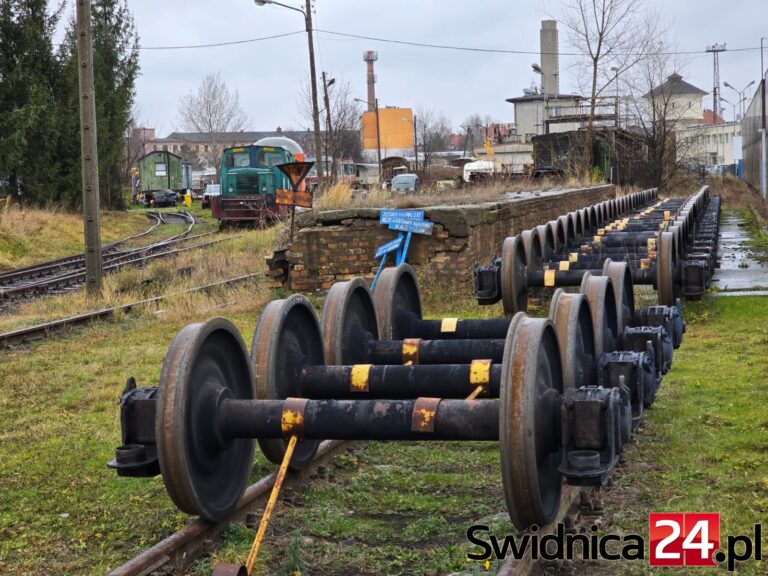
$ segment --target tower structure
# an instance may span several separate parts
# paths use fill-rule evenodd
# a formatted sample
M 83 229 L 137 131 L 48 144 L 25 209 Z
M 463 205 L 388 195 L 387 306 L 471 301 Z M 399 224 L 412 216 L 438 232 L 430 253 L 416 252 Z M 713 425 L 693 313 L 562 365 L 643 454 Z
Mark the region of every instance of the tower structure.
M 545 20 L 541 22 L 540 39 L 540 56 L 542 80 L 542 92 L 549 97 L 556 97 L 559 93 L 559 42 L 557 24 L 556 20 Z
M 713 95 L 713 123 L 717 125 L 720 112 L 720 94 L 719 53 L 726 51 L 726 44 L 714 44 L 714 45 L 706 47 L 706 51 L 713 53 L 713 70 L 714 82 Z
M 367 93 L 368 111 L 371 112 L 375 110 L 375 90 L 376 76 L 374 70 L 374 62 L 378 60 L 378 55 L 376 51 L 364 51 L 363 59 L 367 65 Z

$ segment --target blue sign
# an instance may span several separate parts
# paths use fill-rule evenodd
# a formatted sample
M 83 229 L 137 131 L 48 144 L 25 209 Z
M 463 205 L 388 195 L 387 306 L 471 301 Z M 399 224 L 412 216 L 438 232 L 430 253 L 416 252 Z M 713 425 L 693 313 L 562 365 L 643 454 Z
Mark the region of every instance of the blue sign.
M 432 231 L 433 223 L 428 221 L 418 221 L 402 219 L 396 219 L 389 223 L 389 229 L 426 235 L 431 235 Z
M 428 235 L 432 234 L 433 223 L 424 220 L 424 210 L 401 210 L 389 209 L 380 211 L 380 223 L 388 225 L 389 229 L 398 231 L 398 237 L 378 248 L 374 258 L 382 258 L 370 288 L 373 289 L 390 252 L 397 251 L 395 264 L 399 265 L 405 262 L 413 233 Z
M 380 210 L 380 223 L 385 224 L 389 224 L 395 220 L 424 221 L 424 210 Z
M 395 239 L 379 247 L 376 252 L 374 258 L 377 259 L 383 256 L 388 253 L 398 250 L 401 246 L 403 241 L 403 236 L 401 235 Z

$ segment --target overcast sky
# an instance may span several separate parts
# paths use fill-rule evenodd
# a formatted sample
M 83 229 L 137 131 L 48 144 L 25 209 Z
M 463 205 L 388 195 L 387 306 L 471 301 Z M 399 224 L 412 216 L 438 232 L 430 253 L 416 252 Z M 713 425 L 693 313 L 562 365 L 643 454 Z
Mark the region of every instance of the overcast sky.
M 300 34 L 258 42 L 212 48 L 177 50 L 149 50 L 153 47 L 236 41 L 304 30 L 302 15 L 278 6 L 256 6 L 252 0 L 180 0 L 144 1 L 128 0 L 141 40 L 141 75 L 137 83 L 137 103 L 143 125 L 157 128 L 159 136 L 183 128 L 177 113 L 179 98 L 196 88 L 205 73 L 219 71 L 230 87 L 237 90 L 251 129 L 306 128 L 307 122 L 297 110 L 298 86 L 308 73 L 307 37 Z M 318 75 L 323 69 L 337 79 L 349 80 L 357 98 L 366 98 L 366 73 L 362 55 L 365 50 L 378 51 L 376 92 L 382 106 L 431 106 L 445 114 L 456 127 L 471 113 L 487 114 L 502 122 L 513 122 L 513 107 L 505 99 L 519 94 L 540 78 L 531 71 L 531 63 L 539 61 L 538 54 L 488 54 L 408 46 L 319 34 L 316 41 Z M 540 21 L 560 13 L 558 0 L 316 0 L 316 29 L 404 41 L 538 52 Z M 759 48 L 761 35 L 768 36 L 768 0 L 647 0 L 649 5 L 658 8 L 669 25 L 670 37 L 680 50 L 701 51 L 712 43 L 726 43 L 728 48 Z M 760 50 L 720 54 L 720 78 L 741 89 L 760 74 Z M 683 74 L 688 81 L 706 91 L 713 91 L 712 54 L 693 54 Z M 577 91 L 571 57 L 561 57 L 561 92 Z M 569 52 L 565 28 L 560 24 L 560 51 Z M 739 96 L 726 87 L 721 94 L 735 103 Z M 302 6 L 301 0 L 283 0 L 287 5 Z M 731 120 L 732 108 L 726 103 L 726 119 Z M 711 96 L 706 96 L 704 106 L 711 109 Z

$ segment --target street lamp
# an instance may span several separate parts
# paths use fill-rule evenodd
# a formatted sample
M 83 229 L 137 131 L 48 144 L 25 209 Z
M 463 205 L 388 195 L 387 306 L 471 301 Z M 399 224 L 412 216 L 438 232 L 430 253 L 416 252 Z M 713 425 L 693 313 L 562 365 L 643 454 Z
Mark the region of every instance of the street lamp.
M 334 84 L 335 84 L 335 78 L 326 79 L 326 72 L 322 72 L 322 77 L 324 92 L 324 100 L 326 115 L 325 148 L 324 161 L 326 168 L 326 172 L 329 172 L 329 185 L 333 185 L 335 183 L 336 171 L 336 166 L 335 157 L 332 157 L 330 172 L 328 167 L 329 141 L 332 136 L 331 112 L 330 105 L 328 88 Z
M 736 104 L 721 96 L 721 98 L 720 98 L 722 101 L 731 105 L 733 109 L 733 113 L 734 121 L 738 120 L 737 119 L 736 112 Z
M 312 37 L 311 0 L 306 0 L 306 10 L 278 2 L 274 0 L 253 0 L 257 6 L 263 6 L 269 4 L 280 6 L 300 13 L 304 16 L 305 24 L 308 40 L 310 67 L 310 76 L 312 103 L 312 110 L 314 130 L 315 155 L 318 160 L 321 150 L 320 126 L 316 75 L 313 41 Z M 322 162 L 316 162 L 318 177 L 319 182 L 323 177 L 323 167 Z
M 376 127 L 377 149 L 378 168 L 379 174 L 379 184 L 381 184 L 382 178 L 382 170 L 381 147 L 380 131 L 379 108 L 378 98 L 375 98 L 374 103 L 374 108 L 376 120 Z M 366 104 L 369 104 L 369 101 L 357 98 L 353 98 L 354 101 Z
M 739 112 L 742 118 L 743 118 L 745 111 L 743 108 L 743 103 L 747 100 L 746 95 L 747 90 L 756 83 L 753 79 L 742 91 L 737 90 L 737 89 L 727 82 L 724 82 L 724 86 L 725 86 L 735 91 L 739 96 Z

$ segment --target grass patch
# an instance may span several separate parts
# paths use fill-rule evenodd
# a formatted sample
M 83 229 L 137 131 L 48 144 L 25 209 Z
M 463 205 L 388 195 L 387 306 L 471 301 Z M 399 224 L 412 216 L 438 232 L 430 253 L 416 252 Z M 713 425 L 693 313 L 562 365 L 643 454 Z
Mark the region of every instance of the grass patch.
M 11 205 L 0 213 L 0 270 L 26 266 L 40 262 L 81 252 L 84 248 L 82 214 L 56 209 L 38 209 Z M 149 228 L 150 222 L 141 212 L 101 212 L 102 242 L 108 243 Z
M 729 535 L 750 534 L 754 524 L 764 521 L 768 506 L 765 492 L 768 487 L 768 407 L 760 400 L 768 390 L 768 365 L 764 362 L 768 351 L 768 307 L 763 297 L 727 297 L 686 304 L 687 333 L 682 347 L 676 351 L 672 370 L 668 373 L 640 433 L 622 457 L 622 465 L 613 480 L 613 486 L 601 493 L 606 513 L 601 530 L 607 533 L 621 532 L 648 535 L 648 513 L 653 512 L 719 512 L 721 516 L 721 542 Z M 640 561 L 596 565 L 580 564 L 590 574 L 645 574 L 649 568 Z M 747 562 L 739 568 L 739 574 L 765 574 L 765 566 Z M 695 573 L 720 573 L 721 569 L 701 570 Z
M 341 209 L 356 207 L 364 207 L 373 208 L 390 207 L 402 209 L 448 204 L 474 203 L 503 200 L 509 193 L 534 192 L 555 189 L 573 189 L 594 186 L 595 184 L 586 180 L 571 178 L 566 181 L 555 183 L 541 180 L 523 179 L 510 182 L 498 182 L 485 185 L 465 185 L 461 188 L 438 191 L 432 188 L 423 188 L 419 193 L 399 194 L 378 187 L 362 193 L 354 190 L 346 183 L 336 184 L 317 197 L 314 202 L 314 208 L 322 210 Z M 620 193 L 624 194 L 634 190 L 626 188 Z

